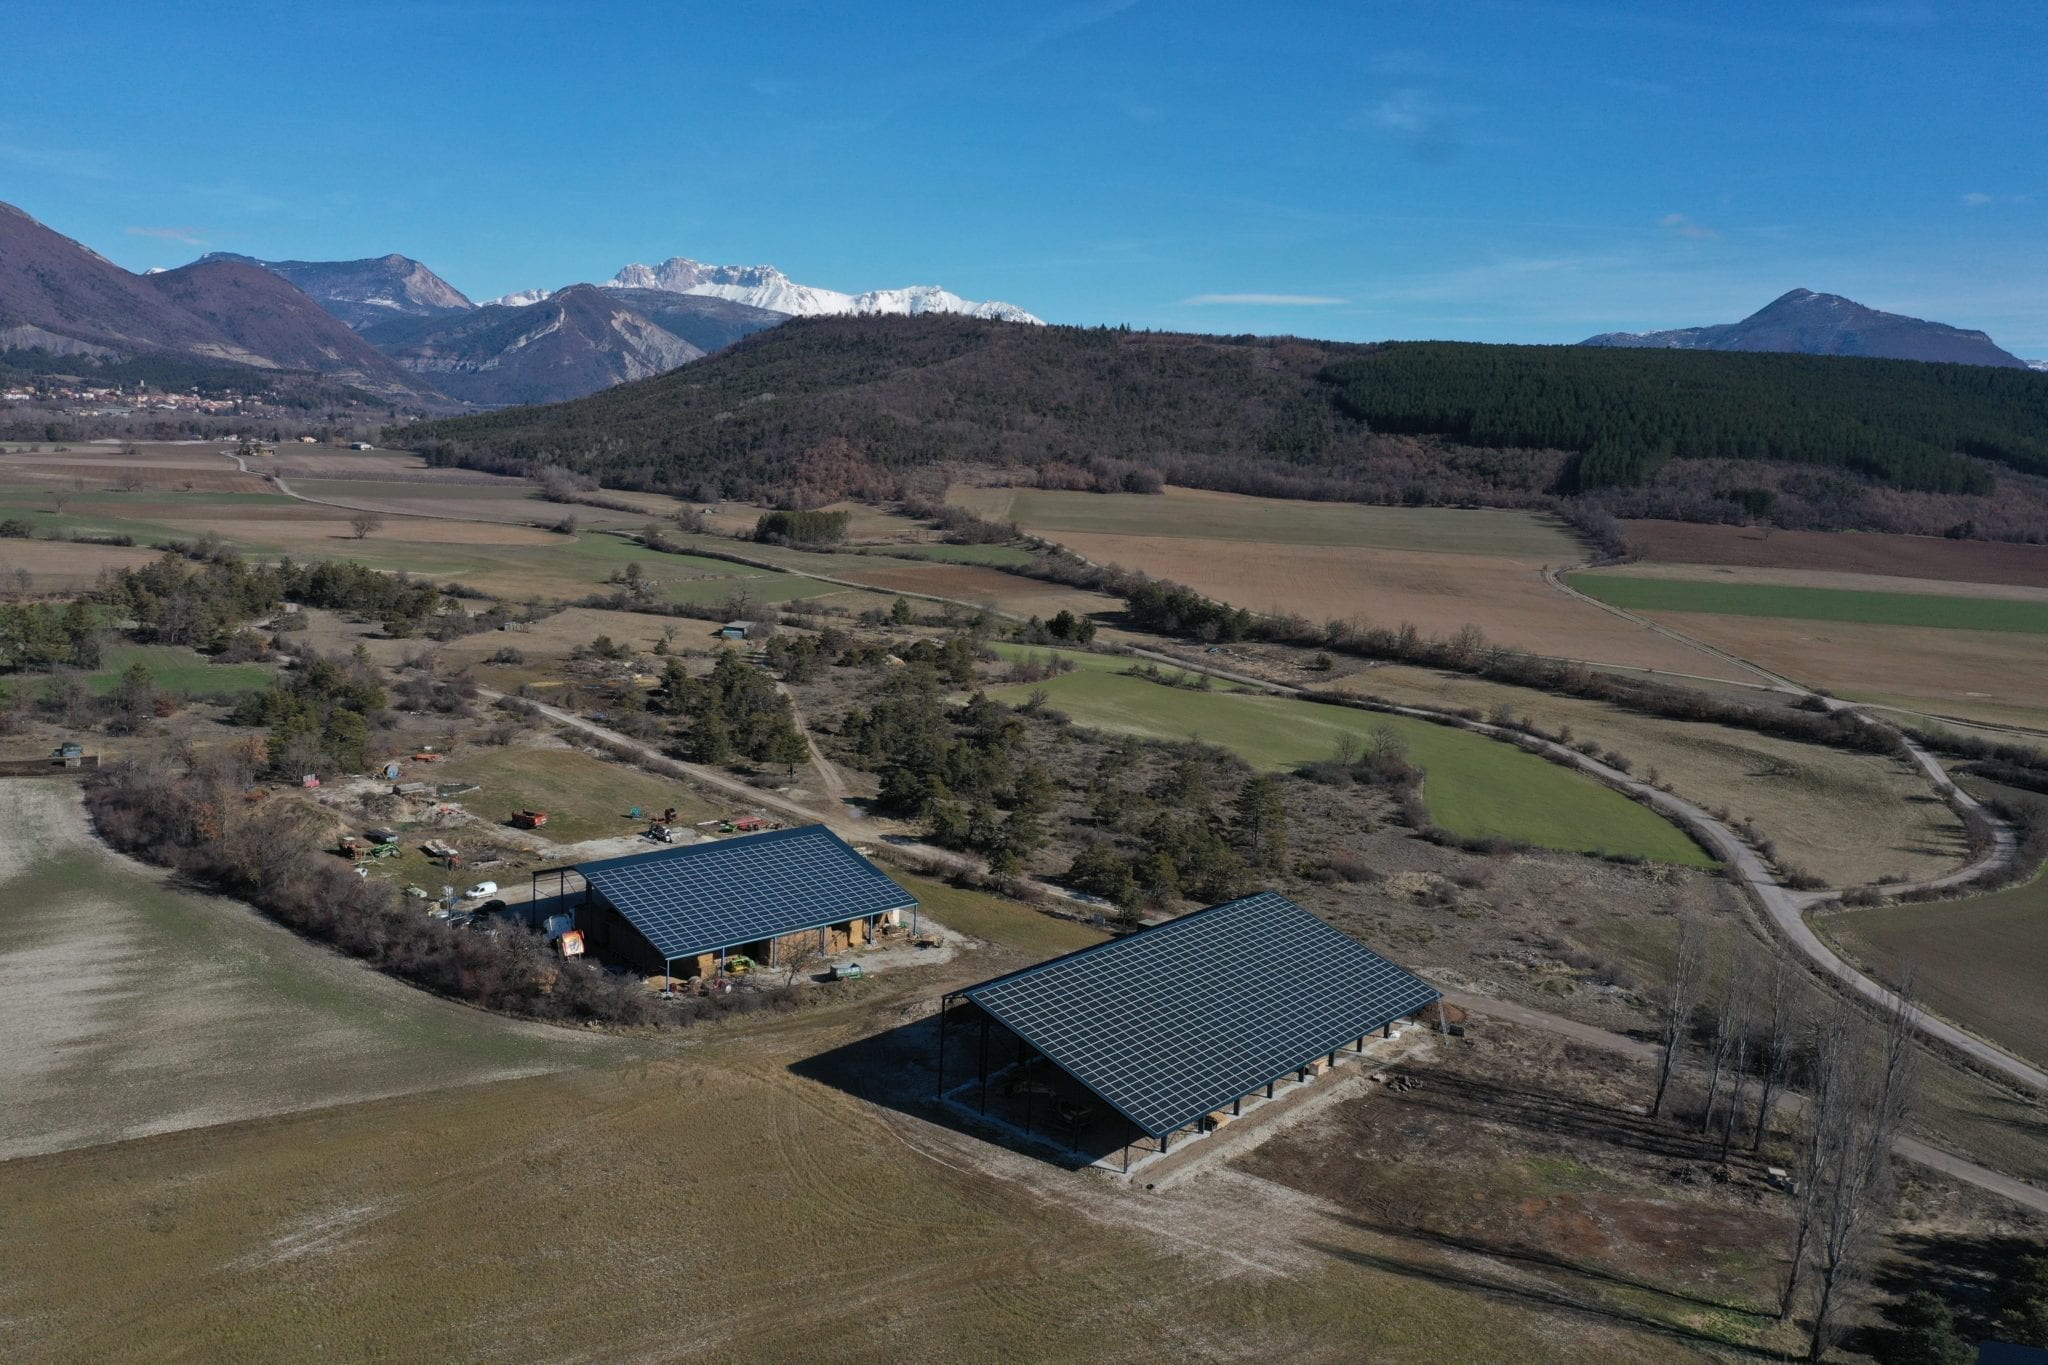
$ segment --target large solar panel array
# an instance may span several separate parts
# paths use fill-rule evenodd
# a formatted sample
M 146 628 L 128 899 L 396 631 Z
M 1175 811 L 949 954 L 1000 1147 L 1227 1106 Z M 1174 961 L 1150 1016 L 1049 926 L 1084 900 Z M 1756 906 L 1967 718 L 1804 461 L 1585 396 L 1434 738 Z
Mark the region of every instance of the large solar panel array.
M 916 905 L 916 898 L 825 827 L 813 826 L 734 838 L 577 865 L 577 871 L 666 958 L 681 958 Z
M 1166 1134 L 1303 1065 L 1438 999 L 1440 992 L 1280 895 L 1266 892 L 1206 909 L 1126 937 L 971 987 L 962 994 L 1154 1137 Z

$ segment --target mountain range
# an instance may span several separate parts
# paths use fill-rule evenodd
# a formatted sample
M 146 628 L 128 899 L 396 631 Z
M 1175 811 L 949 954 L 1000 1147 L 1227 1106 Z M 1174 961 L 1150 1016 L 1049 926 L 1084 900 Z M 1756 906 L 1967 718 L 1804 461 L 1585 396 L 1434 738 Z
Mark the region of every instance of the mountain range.
M 217 251 L 201 258 L 205 261 L 229 260 L 257 266 L 286 279 L 330 313 L 358 331 L 394 317 L 437 317 L 466 312 L 477 305 L 417 260 L 393 253 L 381 257 L 339 262 L 269 261 Z
M 0 204 L 0 351 L 40 351 L 51 356 L 95 360 L 157 357 L 206 362 L 237 370 L 304 371 L 359 388 L 393 403 L 446 410 L 450 405 L 428 385 L 420 383 L 282 277 L 238 260 L 211 260 L 144 276 L 132 274 L 10 205 Z
M 973 302 L 933 285 L 849 294 L 797 283 L 772 266 L 716 266 L 674 256 L 656 266 L 629 264 L 606 283 L 531 290 L 479 305 L 416 259 L 396 253 L 349 261 L 268 260 L 217 251 L 176 270 L 132 274 L 11 206 L 0 204 L 0 353 L 33 351 L 98 361 L 158 356 L 281 372 L 311 372 L 402 405 L 437 411 L 568 400 L 675 368 L 795 316 L 954 314 L 1035 325 L 1040 320 L 1010 304 Z
M 1579 344 L 1586 346 L 1764 352 L 1856 356 L 2010 367 L 2024 366 L 2028 363 L 1996 346 L 1985 333 L 1872 309 L 1838 295 L 1817 293 L 1803 288 L 1791 290 L 1740 322 L 1640 333 L 1616 332 L 1596 335 Z
M 985 319 L 1042 325 L 1042 320 L 1014 305 L 998 301 L 973 302 L 937 286 L 922 285 L 852 294 L 797 283 L 773 266 L 710 265 L 678 255 L 653 266 L 630 262 L 603 285 L 608 289 L 658 291 L 681 295 L 716 297 L 789 316 L 955 314 Z M 534 289 L 507 295 L 491 302 L 524 307 L 548 299 L 554 291 Z

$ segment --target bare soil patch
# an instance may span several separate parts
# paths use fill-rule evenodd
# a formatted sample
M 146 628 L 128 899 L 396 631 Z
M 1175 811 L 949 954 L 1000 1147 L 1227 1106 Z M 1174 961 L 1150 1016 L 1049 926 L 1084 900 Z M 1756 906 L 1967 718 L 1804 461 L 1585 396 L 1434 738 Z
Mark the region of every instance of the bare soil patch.
M 2048 546 L 1953 540 L 1935 537 L 1858 532 L 1773 531 L 1767 536 L 1758 528 L 1641 520 L 1626 523 L 1630 540 L 1647 560 L 1688 564 L 1718 564 L 1765 568 L 1784 568 L 2048 588 Z

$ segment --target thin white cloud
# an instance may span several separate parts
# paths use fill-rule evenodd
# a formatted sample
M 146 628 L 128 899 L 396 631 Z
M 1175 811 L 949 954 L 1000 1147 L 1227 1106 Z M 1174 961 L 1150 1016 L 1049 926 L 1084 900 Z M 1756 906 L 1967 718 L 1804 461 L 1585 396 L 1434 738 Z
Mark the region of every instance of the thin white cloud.
M 2030 197 L 2023 194 L 1994 194 L 1982 192 L 1970 192 L 1961 196 L 1961 202 L 1968 207 L 1981 207 L 1997 205 L 2015 205 L 2027 203 Z
M 1303 294 L 1247 292 L 1243 293 L 1215 293 L 1194 295 L 1182 301 L 1184 305 L 1195 306 L 1223 305 L 1283 307 L 1318 307 L 1348 304 L 1348 299 L 1336 296 Z
M 1658 220 L 1658 226 L 1674 234 L 1685 238 L 1702 240 L 1719 238 L 1721 234 L 1718 230 L 1695 222 L 1682 213 L 1673 212 L 1665 215 Z
M 190 246 L 199 247 L 210 244 L 200 235 L 205 229 L 190 227 L 159 227 L 129 226 L 124 229 L 126 235 L 171 241 Z

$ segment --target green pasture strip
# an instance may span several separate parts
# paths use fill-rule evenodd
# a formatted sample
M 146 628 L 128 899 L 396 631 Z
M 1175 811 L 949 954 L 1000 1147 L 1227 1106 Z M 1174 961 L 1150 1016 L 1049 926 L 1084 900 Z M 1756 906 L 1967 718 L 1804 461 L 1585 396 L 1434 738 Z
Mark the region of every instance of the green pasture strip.
M 88 689 L 101 696 L 112 692 L 119 686 L 122 676 L 138 662 L 148 668 L 160 690 L 186 697 L 249 692 L 269 685 L 275 671 L 272 665 L 259 663 L 217 664 L 193 650 L 179 646 L 126 644 L 105 649 L 100 669 L 82 678 Z
M 2048 634 L 2048 603 L 1943 595 L 1751 584 L 1724 584 L 1688 580 L 1582 573 L 1568 576 L 1572 586 L 1600 600 L 1629 610 L 1701 613 L 1868 624 Z

